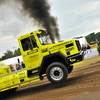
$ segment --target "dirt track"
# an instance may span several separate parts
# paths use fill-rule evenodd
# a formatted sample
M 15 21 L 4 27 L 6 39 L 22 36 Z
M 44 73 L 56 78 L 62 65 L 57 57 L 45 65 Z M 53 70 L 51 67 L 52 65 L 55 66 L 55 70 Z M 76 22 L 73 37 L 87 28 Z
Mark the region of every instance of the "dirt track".
M 37 82 L 29 84 L 30 85 L 26 85 L 18 88 L 16 93 L 12 95 L 7 96 L 6 95 L 4 99 L 1 99 L 0 97 L 0 100 L 100 100 L 100 64 L 96 64 L 98 65 L 95 65 L 80 69 L 76 70 L 75 70 L 70 74 L 69 75 L 67 79 L 64 83 L 55 85 L 55 84 L 50 83 L 47 79 L 46 77 L 43 81 L 41 81 Z

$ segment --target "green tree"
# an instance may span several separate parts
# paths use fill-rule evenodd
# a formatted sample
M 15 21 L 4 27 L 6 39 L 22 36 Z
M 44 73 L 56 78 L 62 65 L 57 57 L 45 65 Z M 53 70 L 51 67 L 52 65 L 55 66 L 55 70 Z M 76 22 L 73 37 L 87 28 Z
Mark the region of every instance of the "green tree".
M 14 57 L 21 55 L 20 50 L 19 48 L 15 50 L 14 53 Z
M 2 58 L 2 56 L 0 59 L 1 62 Z
M 13 57 L 13 52 L 9 50 L 7 50 L 4 54 L 5 59 Z
M 100 55 L 100 44 L 97 49 Z
M 88 43 L 89 41 L 89 43 L 93 41 L 96 41 L 96 35 L 93 31 L 93 33 L 90 33 L 89 35 L 85 36 L 86 39 Z
M 100 40 L 100 32 L 96 33 L 95 39 L 96 38 L 98 40 Z
M 6 59 L 5 56 L 4 57 L 3 55 L 1 60 L 5 60 Z
M 93 42 L 94 41 L 96 40 L 95 36 L 96 37 L 94 32 L 90 34 L 90 36 Z
M 88 43 L 90 43 L 92 40 L 90 36 L 87 36 L 85 37 Z

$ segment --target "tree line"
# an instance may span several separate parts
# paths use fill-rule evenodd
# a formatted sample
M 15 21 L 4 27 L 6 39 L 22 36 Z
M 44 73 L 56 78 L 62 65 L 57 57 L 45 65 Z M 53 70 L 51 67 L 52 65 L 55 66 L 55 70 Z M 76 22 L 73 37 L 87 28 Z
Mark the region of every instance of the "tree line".
M 89 35 L 85 36 L 86 39 L 88 43 L 96 41 L 100 41 L 100 32 L 95 33 L 95 32 L 91 33 Z M 76 39 L 82 38 L 84 36 L 79 36 L 81 37 L 73 37 Z
M 90 35 L 85 36 L 86 39 L 88 43 L 95 41 L 98 41 L 96 40 L 100 41 L 100 32 L 96 33 L 96 35 L 93 31 L 93 33 L 88 34 Z
M 21 55 L 20 50 L 19 48 L 14 51 L 14 52 L 10 50 L 7 50 L 4 54 L 0 59 L 0 61 L 10 58 L 14 57 L 19 56 Z

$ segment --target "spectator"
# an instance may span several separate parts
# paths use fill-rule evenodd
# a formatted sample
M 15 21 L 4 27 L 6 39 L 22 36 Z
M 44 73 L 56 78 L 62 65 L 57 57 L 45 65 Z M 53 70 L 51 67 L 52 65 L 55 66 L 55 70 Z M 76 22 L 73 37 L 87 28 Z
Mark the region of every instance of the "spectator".
M 87 50 L 85 45 L 83 43 L 82 45 L 82 51 L 86 51 Z
M 25 65 L 23 61 L 21 63 L 21 67 L 24 68 L 25 68 Z
M 91 45 L 90 47 L 89 43 L 87 43 L 87 49 L 91 49 Z
M 16 65 L 16 69 L 19 70 L 21 69 L 21 65 L 17 64 Z
M 15 67 L 11 64 L 10 63 L 10 67 L 13 73 L 15 71 L 14 68 Z
M 29 49 L 33 50 L 31 43 L 29 40 L 30 39 L 26 39 L 24 44 L 23 47 L 24 51 L 29 50 Z
M 97 48 L 100 44 L 100 41 L 97 42 Z

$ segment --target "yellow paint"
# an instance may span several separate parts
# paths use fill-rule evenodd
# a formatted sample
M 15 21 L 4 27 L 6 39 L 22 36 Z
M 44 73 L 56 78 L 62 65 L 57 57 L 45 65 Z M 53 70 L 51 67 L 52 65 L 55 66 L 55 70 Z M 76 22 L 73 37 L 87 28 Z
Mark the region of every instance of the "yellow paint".
M 70 59 L 71 63 L 72 62 L 76 61 L 76 59 Z
M 1 93 L 3 91 L 11 89 L 16 87 L 21 86 L 26 84 L 29 84 L 29 82 L 35 82 L 35 81 L 39 81 L 40 80 L 39 75 L 34 76 L 30 78 L 27 77 L 27 70 L 19 71 L 19 72 L 11 73 L 11 74 L 7 74 L 1 77 L 0 77 L 0 90 L 1 90 Z M 4 64 L 4 66 L 6 66 L 7 67 L 7 65 Z M 25 80 L 21 82 L 21 80 Z M 9 67 L 9 66 L 8 66 Z
M 34 70 L 34 71 L 31 72 L 34 73 L 38 72 L 38 70 Z
M 97 43 L 93 44 L 92 43 L 91 48 L 96 48 L 97 47 Z

